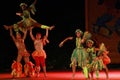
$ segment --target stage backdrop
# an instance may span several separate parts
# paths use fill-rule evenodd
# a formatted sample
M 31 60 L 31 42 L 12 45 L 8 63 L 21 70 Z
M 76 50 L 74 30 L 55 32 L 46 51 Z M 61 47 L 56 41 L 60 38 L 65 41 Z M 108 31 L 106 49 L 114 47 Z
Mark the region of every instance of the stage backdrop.
M 99 43 L 104 42 L 110 52 L 109 55 L 111 59 L 111 64 L 120 64 L 120 9 L 119 11 L 120 7 L 120 0 L 91 0 L 93 1 L 89 0 L 86 0 L 86 6 L 85 4 L 86 11 L 85 9 L 86 13 L 86 30 L 90 31 L 93 35 L 93 39 L 97 40 Z

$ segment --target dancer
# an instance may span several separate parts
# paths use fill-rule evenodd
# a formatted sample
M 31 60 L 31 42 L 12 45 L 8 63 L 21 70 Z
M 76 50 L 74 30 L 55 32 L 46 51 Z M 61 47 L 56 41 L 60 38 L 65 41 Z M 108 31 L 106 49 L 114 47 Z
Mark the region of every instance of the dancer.
M 26 49 L 26 47 L 24 41 L 26 37 L 27 31 L 28 30 L 23 31 L 24 35 L 23 36 L 19 33 L 16 33 L 16 38 L 13 34 L 12 27 L 10 30 L 10 35 L 12 38 L 18 50 L 18 53 L 17 58 L 13 63 L 11 66 L 12 70 L 11 74 L 12 74 L 13 77 L 21 77 L 22 73 L 22 64 L 20 63 L 22 59 L 23 58 L 25 62 L 25 65 L 23 66 L 27 66 L 32 69 L 32 70 L 28 69 L 24 69 L 25 75 L 26 76 L 32 76 L 33 71 L 32 73 L 33 67 L 34 66 L 30 63 L 32 63 L 29 59 L 29 58 L 30 55 Z
M 106 80 L 109 80 L 108 69 L 107 65 L 112 62 L 111 61 L 111 60 L 109 56 L 108 57 L 109 52 L 106 47 L 104 43 L 101 43 L 100 46 L 100 51 L 98 53 L 99 57 L 103 60 L 104 67 L 103 68 L 105 72 L 106 76 Z
M 89 53 L 89 61 L 88 59 L 89 63 L 88 62 L 89 66 L 88 64 L 88 70 L 91 75 L 91 79 L 93 79 L 93 74 L 95 71 L 97 80 L 99 79 L 99 71 L 103 69 L 104 69 L 104 70 L 106 74 L 106 80 L 108 80 L 109 79 L 108 72 L 107 64 L 111 63 L 110 62 L 110 58 L 107 56 L 108 52 L 103 42 L 102 44 L 101 42 L 100 47 L 101 48 L 97 48 L 93 46 L 94 42 L 91 40 L 87 40 L 86 44 L 87 46 L 87 50 L 86 48 L 88 55 Z
M 46 34 L 42 39 L 41 37 L 41 33 L 38 32 L 38 34 L 37 32 L 35 38 L 32 33 L 33 26 L 32 28 L 31 26 L 30 30 L 30 34 L 31 38 L 34 42 L 35 51 L 32 53 L 32 56 L 35 61 L 36 67 L 35 68 L 37 75 L 37 77 L 39 77 L 40 69 L 41 71 L 40 65 L 40 63 L 43 69 L 44 75 L 46 78 L 46 63 L 45 65 L 46 54 L 45 50 L 42 48 L 47 44 L 45 43 L 49 43 L 49 40 L 47 39 L 48 37 L 48 29 L 46 29 Z
M 76 34 L 76 38 L 72 37 L 68 37 L 63 40 L 59 45 L 59 47 L 62 47 L 64 43 L 68 40 L 74 40 L 75 38 L 76 43 L 76 47 L 73 51 L 72 55 L 71 56 L 71 62 L 70 66 L 72 67 L 72 73 L 73 71 L 72 79 L 73 79 L 75 75 L 76 67 L 77 66 L 81 67 L 86 78 L 87 80 L 88 78 L 88 71 L 86 66 L 87 62 L 86 56 L 86 52 L 82 44 L 89 38 L 91 37 L 91 34 L 87 32 L 84 33 L 84 36 L 83 33 L 80 29 L 76 29 L 75 34 Z M 81 36 L 83 35 L 83 37 Z
M 88 58 L 87 56 L 88 62 L 88 70 L 91 75 L 91 80 L 93 80 L 93 74 L 95 71 L 96 75 L 97 80 L 99 77 L 99 69 L 104 66 L 100 65 L 103 64 L 101 59 L 100 61 L 97 57 L 97 53 L 99 50 L 99 48 L 96 48 L 94 45 L 94 41 L 90 39 L 86 41 L 86 47 L 87 45 L 86 50 L 88 54 Z M 98 66 L 99 66 L 99 67 L 98 68 Z M 90 77 L 90 76 L 89 75 L 89 77 Z
M 29 6 L 25 3 L 21 3 L 20 5 L 22 12 L 21 13 L 17 13 L 15 14 L 19 16 L 23 19 L 22 20 L 10 26 L 4 25 L 5 29 L 8 30 L 8 29 L 12 28 L 16 31 L 14 32 L 24 31 L 22 30 L 27 29 L 34 26 L 35 27 L 39 27 L 43 29 L 49 28 L 47 29 L 51 30 L 56 26 L 50 26 L 52 27 L 45 25 L 43 25 L 37 22 L 36 20 L 32 19 L 30 13 L 34 14 L 35 16 L 35 10 L 36 12 L 35 5 L 37 1 L 38 0 L 36 0 L 28 7 Z

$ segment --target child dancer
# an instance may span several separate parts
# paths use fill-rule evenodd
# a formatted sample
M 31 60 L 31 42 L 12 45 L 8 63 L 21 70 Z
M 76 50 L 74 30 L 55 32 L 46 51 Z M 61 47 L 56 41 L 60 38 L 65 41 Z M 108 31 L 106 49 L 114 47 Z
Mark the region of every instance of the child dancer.
M 37 22 L 36 20 L 32 19 L 30 14 L 33 13 L 31 14 L 35 15 L 36 9 L 35 10 L 35 5 L 37 1 L 38 0 L 36 0 L 28 7 L 29 6 L 25 3 L 21 3 L 20 6 L 20 7 L 22 11 L 21 13 L 17 13 L 15 14 L 19 16 L 23 19 L 22 20 L 10 26 L 4 25 L 5 29 L 7 30 L 11 28 L 13 28 L 16 32 L 20 31 L 24 31 L 22 30 L 27 29 L 34 26 L 35 27 L 39 27 L 43 29 L 49 28 L 48 29 L 50 30 L 54 28 L 54 26 L 48 27 L 50 26 L 44 25 L 43 25 Z
M 27 31 L 22 32 L 24 33 L 24 34 L 23 38 L 20 33 L 16 33 L 16 37 L 14 37 L 12 29 L 10 29 L 10 35 L 12 38 L 18 50 L 18 55 L 16 61 L 14 61 L 11 67 L 12 68 L 12 72 L 11 73 L 13 77 L 21 77 L 22 71 L 22 64 L 20 63 L 22 58 L 23 58 L 25 62 L 25 66 L 27 66 L 33 70 L 33 65 L 29 64 L 32 62 L 29 60 L 29 57 L 30 55 L 26 49 L 26 47 L 24 41 L 26 37 Z M 27 68 L 25 69 L 24 70 L 26 76 L 31 76 L 32 74 L 33 73 L 30 69 Z M 29 74 L 30 72 L 31 74 Z
M 100 48 L 100 52 L 99 50 L 98 54 L 102 59 L 104 64 L 104 68 L 103 68 L 105 71 L 106 76 L 106 80 L 109 80 L 108 69 L 107 65 L 111 62 L 111 60 L 108 55 L 109 53 L 109 52 L 106 47 L 104 43 L 101 43 Z
M 99 78 L 99 71 L 100 67 L 103 67 L 101 66 L 98 67 L 99 63 L 100 65 L 102 61 L 100 61 L 97 57 L 97 51 L 99 51 L 99 48 L 96 48 L 94 45 L 94 41 L 90 39 L 86 41 L 86 46 L 87 46 L 86 50 L 88 54 L 88 70 L 91 75 L 91 80 L 93 80 L 93 74 L 95 71 L 97 79 Z
M 72 66 L 72 73 L 73 71 L 72 80 L 74 78 L 77 64 L 79 64 L 77 65 L 83 69 L 84 76 L 85 74 L 86 79 L 88 79 L 88 71 L 86 66 L 87 62 L 85 61 L 87 61 L 86 56 L 86 52 L 82 44 L 86 41 L 87 38 L 91 37 L 91 34 L 87 32 L 85 32 L 84 36 L 83 33 L 80 29 L 76 29 L 75 33 L 76 37 L 77 38 L 72 37 L 68 37 L 63 40 L 59 45 L 59 47 L 62 47 L 64 43 L 68 40 L 74 40 L 75 38 L 75 45 L 76 45 L 75 49 L 74 49 L 72 54 L 71 57 L 71 62 L 70 66 Z M 83 39 L 82 37 L 83 34 Z
M 46 77 L 46 63 L 45 65 L 46 53 L 44 49 L 43 50 L 44 45 L 47 45 L 45 44 L 50 42 L 49 41 L 47 38 L 48 38 L 48 29 L 46 29 L 46 34 L 42 39 L 41 37 L 41 33 L 37 33 L 35 37 L 33 36 L 32 31 L 33 27 L 31 28 L 30 29 L 30 34 L 31 38 L 34 42 L 35 51 L 32 53 L 32 56 L 35 61 L 36 67 L 36 69 L 35 69 L 37 73 L 37 77 L 39 77 L 40 70 L 41 68 L 40 67 L 40 63 L 42 67 L 44 72 L 44 76 Z

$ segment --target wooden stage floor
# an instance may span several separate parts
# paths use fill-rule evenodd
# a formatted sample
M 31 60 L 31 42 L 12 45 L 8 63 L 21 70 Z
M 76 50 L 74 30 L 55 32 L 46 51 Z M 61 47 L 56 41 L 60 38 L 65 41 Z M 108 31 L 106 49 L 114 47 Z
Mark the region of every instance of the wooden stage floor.
M 47 73 L 47 78 L 44 78 L 44 76 L 42 72 L 40 73 L 40 77 L 39 78 L 33 77 L 28 77 L 30 78 L 26 77 L 28 78 L 24 77 L 24 75 L 20 78 L 11 78 L 13 77 L 9 74 L 11 73 L 0 73 L 0 80 L 71 80 L 72 74 L 73 73 L 69 71 L 65 72 L 67 71 L 53 71 L 55 72 L 50 71 L 48 72 Z M 109 70 L 109 80 L 120 80 L 120 70 Z M 79 72 L 77 71 L 74 79 L 72 80 L 85 80 L 85 78 L 83 74 L 81 73 L 83 72 Z M 102 70 L 99 75 L 99 80 L 106 80 L 106 76 L 104 72 Z M 96 80 L 95 77 L 95 73 L 94 76 L 94 80 Z

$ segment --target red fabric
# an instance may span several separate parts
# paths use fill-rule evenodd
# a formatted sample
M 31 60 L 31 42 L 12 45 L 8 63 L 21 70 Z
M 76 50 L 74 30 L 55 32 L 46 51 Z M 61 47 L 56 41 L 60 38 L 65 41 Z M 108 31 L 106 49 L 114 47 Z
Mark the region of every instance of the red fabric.
M 13 68 L 11 69 L 15 69 L 17 73 L 18 72 L 22 71 L 22 64 L 18 62 L 15 61 L 13 62 L 11 67 Z
M 42 67 L 47 66 L 45 64 L 45 60 L 44 56 L 35 56 L 34 58 L 36 65 L 36 66 L 40 66 L 41 63 Z
M 107 56 L 106 55 L 103 59 L 103 63 L 106 65 L 110 63 L 111 61 L 109 57 Z

